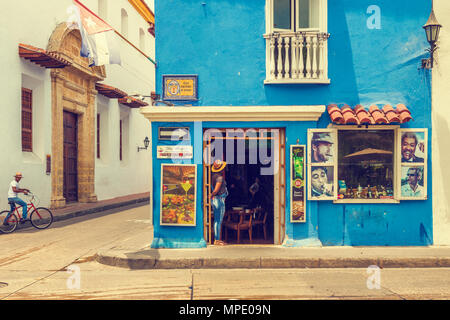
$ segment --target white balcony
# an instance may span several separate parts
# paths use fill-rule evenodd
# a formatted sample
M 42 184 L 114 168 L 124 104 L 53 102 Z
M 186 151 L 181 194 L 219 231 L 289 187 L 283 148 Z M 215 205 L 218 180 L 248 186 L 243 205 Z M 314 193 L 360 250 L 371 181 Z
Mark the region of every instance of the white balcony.
M 300 83 L 323 84 L 329 84 L 328 74 L 327 51 L 327 42 L 329 34 L 320 32 L 308 31 L 303 32 L 293 32 L 279 33 L 275 32 L 264 36 L 266 40 L 266 77 L 265 84 L 285 84 Z

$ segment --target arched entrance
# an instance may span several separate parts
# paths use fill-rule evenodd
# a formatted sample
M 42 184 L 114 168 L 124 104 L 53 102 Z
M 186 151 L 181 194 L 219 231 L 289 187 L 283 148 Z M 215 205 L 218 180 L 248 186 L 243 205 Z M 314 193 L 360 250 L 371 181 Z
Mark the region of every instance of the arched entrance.
M 81 38 L 79 30 L 67 28 L 66 22 L 56 27 L 51 37 L 47 48 L 48 52 L 56 52 L 62 57 L 73 64 L 63 69 L 55 69 L 51 71 L 52 119 L 52 181 L 51 208 L 65 207 L 66 203 L 74 201 L 83 202 L 96 202 L 95 185 L 95 104 L 97 92 L 95 88 L 95 83 L 106 78 L 105 67 L 89 67 L 89 60 L 80 56 Z

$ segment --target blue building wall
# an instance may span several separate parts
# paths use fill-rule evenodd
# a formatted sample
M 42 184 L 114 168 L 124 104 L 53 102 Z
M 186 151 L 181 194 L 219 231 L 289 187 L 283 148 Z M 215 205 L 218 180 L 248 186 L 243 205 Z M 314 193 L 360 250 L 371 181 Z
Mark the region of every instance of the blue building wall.
M 326 245 L 428 245 L 432 243 L 432 236 L 431 107 L 431 77 L 429 72 L 419 68 L 421 59 L 426 57 L 425 50 L 428 46 L 422 26 L 427 20 L 431 7 L 431 1 L 415 0 L 334 0 L 328 0 L 328 68 L 329 85 L 302 84 L 264 85 L 266 56 L 265 43 L 265 0 L 249 0 L 245 1 L 229 0 L 155 0 L 156 31 L 157 93 L 162 93 L 162 74 L 197 74 L 199 82 L 199 101 L 194 105 L 203 106 L 297 105 L 361 104 L 367 106 L 374 104 L 404 104 L 411 110 L 414 121 L 400 126 L 406 128 L 428 128 L 428 200 L 418 201 L 403 201 L 399 204 L 335 204 L 331 202 L 307 201 L 307 224 L 286 224 L 287 245 L 313 245 L 319 243 Z M 286 127 L 287 149 L 299 139 L 301 143 L 306 144 L 307 128 L 325 128 L 330 122 L 329 116 L 325 113 L 318 122 L 252 123 L 201 123 L 200 128 L 217 127 Z M 173 239 L 163 246 L 203 246 L 202 206 L 197 205 L 197 228 L 162 227 L 155 225 L 155 239 Z M 155 221 L 159 221 L 160 160 L 154 158 L 154 181 Z M 375 4 L 381 9 L 381 29 L 369 29 L 366 24 L 371 15 L 367 13 L 368 7 Z M 194 151 L 202 148 L 201 132 L 197 131 L 193 138 Z M 156 137 L 157 127 L 180 125 L 172 123 L 153 123 L 153 136 Z M 198 190 L 202 190 L 202 166 L 198 163 Z M 184 123 L 183 126 L 191 126 L 194 133 L 194 123 Z M 286 209 L 291 207 L 288 193 Z M 198 205 L 203 197 L 198 195 Z M 289 211 L 285 219 L 289 222 Z M 286 177 L 291 173 L 287 168 Z

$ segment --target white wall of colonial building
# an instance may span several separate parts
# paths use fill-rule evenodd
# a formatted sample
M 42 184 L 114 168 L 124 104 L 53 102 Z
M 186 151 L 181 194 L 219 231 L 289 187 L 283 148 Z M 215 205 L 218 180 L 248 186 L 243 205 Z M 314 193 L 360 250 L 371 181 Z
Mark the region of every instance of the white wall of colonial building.
M 450 117 L 449 115 L 450 105 L 450 3 L 448 0 L 434 0 L 434 8 L 437 20 L 443 27 L 440 34 L 435 66 L 433 70 L 432 91 L 432 119 L 433 137 L 432 141 L 433 159 L 433 215 L 434 245 L 450 245 L 450 167 L 449 163 L 450 155 Z
M 51 69 L 46 69 L 20 57 L 18 53 L 18 44 L 22 43 L 46 49 L 51 35 L 59 24 L 68 20 L 70 13 L 71 0 L 53 0 L 35 1 L 22 0 L 2 2 L 2 20 L 0 24 L 0 41 L 1 45 L 0 64 L 1 69 L 0 76 L 1 105 L 0 112 L 0 209 L 7 208 L 7 190 L 15 172 L 20 171 L 25 175 L 21 182 L 21 186 L 32 190 L 40 197 L 40 205 L 49 207 L 52 194 L 52 174 L 46 174 L 46 155 L 52 155 L 52 96 Z M 150 186 L 149 175 L 151 159 L 150 150 L 137 152 L 137 146 L 143 146 L 143 139 L 150 134 L 150 123 L 139 113 L 139 109 L 133 109 L 118 103 L 118 99 L 110 99 L 98 93 L 96 100 L 96 113 L 101 113 L 100 141 L 101 157 L 95 160 L 95 192 L 98 200 L 139 193 L 149 192 Z M 118 37 L 121 49 L 122 65 L 107 65 L 104 83 L 131 94 L 149 95 L 154 89 L 154 65 L 147 58 L 125 41 Z M 121 13 L 124 9 L 128 15 L 128 40 L 147 55 L 154 59 L 154 38 L 148 31 L 149 25 L 135 10 L 127 0 L 82 0 L 82 2 L 94 12 L 98 14 L 99 4 L 103 6 L 102 18 L 114 28 L 121 33 Z M 33 152 L 23 152 L 21 141 L 21 87 L 33 89 Z M 123 160 L 119 160 L 119 122 L 123 119 Z M 147 5 L 153 10 L 153 0 L 146 0 Z M 96 133 L 92 132 L 92 143 L 96 143 Z

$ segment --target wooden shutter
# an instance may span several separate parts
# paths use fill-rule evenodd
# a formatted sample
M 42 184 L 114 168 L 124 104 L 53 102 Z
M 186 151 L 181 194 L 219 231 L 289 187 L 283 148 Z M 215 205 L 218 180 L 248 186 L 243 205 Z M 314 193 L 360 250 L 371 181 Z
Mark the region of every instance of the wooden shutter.
M 96 140 L 97 146 L 97 158 L 100 159 L 100 114 L 97 114 L 97 142 Z
M 22 146 L 22 151 L 30 152 L 34 151 L 32 149 L 32 90 L 24 88 L 22 88 Z
M 122 143 L 123 133 L 122 135 L 123 130 L 122 123 L 123 123 L 121 119 L 120 121 L 120 146 L 119 153 L 120 161 L 122 161 Z

